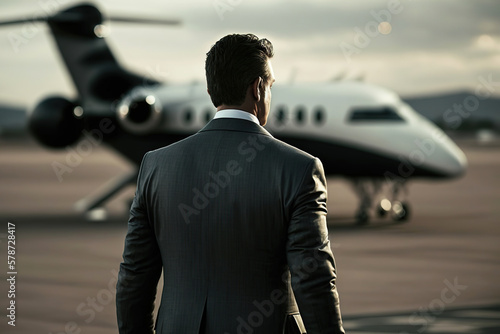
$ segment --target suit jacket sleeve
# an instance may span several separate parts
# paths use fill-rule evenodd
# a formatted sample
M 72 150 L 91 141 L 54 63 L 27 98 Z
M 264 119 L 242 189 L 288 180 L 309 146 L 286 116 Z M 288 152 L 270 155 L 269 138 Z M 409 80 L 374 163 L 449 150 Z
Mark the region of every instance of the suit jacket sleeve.
M 326 221 L 327 205 L 326 180 L 321 162 L 315 158 L 308 166 L 297 190 L 293 201 L 290 223 L 288 228 L 287 257 L 291 275 L 291 282 L 297 303 L 308 334 L 319 334 L 344 333 L 339 306 L 339 299 L 336 287 L 336 275 L 334 258 L 330 246 Z
M 118 325 L 120 334 L 145 333 L 153 333 L 153 319 L 154 303 L 158 281 L 161 274 L 162 265 L 160 252 L 151 223 L 148 218 L 147 207 L 144 196 L 144 171 L 146 167 L 146 154 L 141 165 L 138 177 L 136 194 L 130 210 L 128 225 L 128 230 L 125 240 L 125 246 L 123 254 L 123 261 L 120 265 L 116 295 L 116 304 Z

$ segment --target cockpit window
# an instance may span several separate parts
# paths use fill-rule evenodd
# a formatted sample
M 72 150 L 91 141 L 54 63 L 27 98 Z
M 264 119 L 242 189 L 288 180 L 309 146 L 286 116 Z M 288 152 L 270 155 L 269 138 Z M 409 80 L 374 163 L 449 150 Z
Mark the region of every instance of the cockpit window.
M 404 119 L 398 114 L 394 108 L 390 107 L 360 107 L 352 109 L 348 116 L 348 122 L 378 122 L 382 121 L 399 122 L 404 122 Z

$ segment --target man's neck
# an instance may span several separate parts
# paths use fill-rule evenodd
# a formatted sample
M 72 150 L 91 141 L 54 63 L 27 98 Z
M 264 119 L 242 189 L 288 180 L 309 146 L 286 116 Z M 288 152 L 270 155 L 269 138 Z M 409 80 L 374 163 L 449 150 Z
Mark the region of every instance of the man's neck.
M 260 125 L 260 122 L 256 116 L 243 110 L 234 108 L 223 109 L 219 110 L 218 111 L 214 117 L 214 119 L 221 118 L 233 118 L 244 119 L 255 123 L 259 125 Z
M 234 109 L 244 111 L 249 113 L 257 117 L 257 111 L 252 108 L 247 107 L 249 106 L 241 105 L 238 106 L 234 105 L 222 105 L 218 107 L 217 106 L 217 111 L 225 110 L 230 109 Z

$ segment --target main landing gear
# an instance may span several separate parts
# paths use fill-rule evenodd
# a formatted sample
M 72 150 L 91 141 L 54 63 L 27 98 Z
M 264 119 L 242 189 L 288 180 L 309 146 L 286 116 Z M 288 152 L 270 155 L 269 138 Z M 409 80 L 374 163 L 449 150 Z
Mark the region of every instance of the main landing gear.
M 137 179 L 137 170 L 123 175 L 121 175 L 109 181 L 99 191 L 98 195 L 93 196 L 91 195 L 78 201 L 75 205 L 75 209 L 80 212 L 84 213 L 87 219 L 95 221 L 105 220 L 107 217 L 107 212 L 103 205 L 126 187 L 135 183 Z
M 397 182 L 389 182 L 380 180 L 366 179 L 355 179 L 352 184 L 355 192 L 360 199 L 360 205 L 355 215 L 356 223 L 360 225 L 363 225 L 368 223 L 370 217 L 369 213 L 372 208 L 374 209 L 376 215 L 381 218 L 384 217 L 389 216 L 395 221 L 400 222 L 404 222 L 408 220 L 410 213 L 410 208 L 407 202 L 399 198 L 401 190 L 403 191 L 403 195 L 406 196 L 408 192 L 405 183 Z M 383 193 L 384 188 L 389 188 L 391 193 L 391 199 L 383 198 L 374 205 L 375 199 L 381 193 Z

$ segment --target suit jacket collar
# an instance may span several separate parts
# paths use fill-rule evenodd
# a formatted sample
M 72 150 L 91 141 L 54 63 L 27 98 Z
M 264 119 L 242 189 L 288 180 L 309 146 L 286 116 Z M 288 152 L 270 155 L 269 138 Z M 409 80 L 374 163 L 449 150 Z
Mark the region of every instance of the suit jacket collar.
M 215 131 L 233 131 L 253 133 L 261 134 L 266 135 L 272 137 L 272 135 L 262 126 L 248 120 L 239 119 L 235 118 L 219 118 L 217 119 L 213 119 L 203 128 L 198 132 Z

